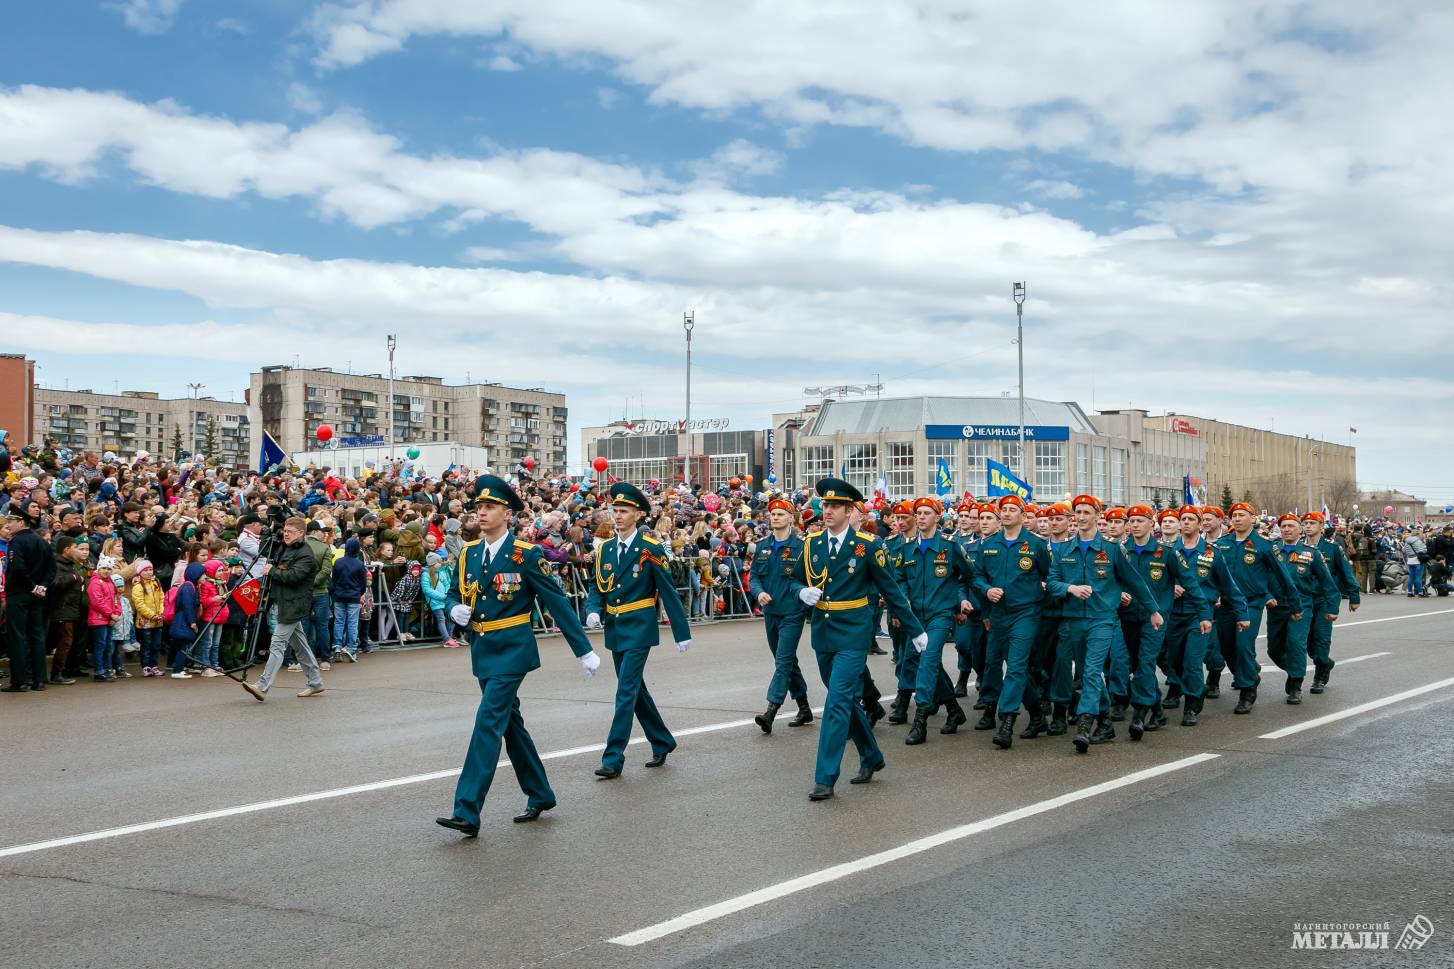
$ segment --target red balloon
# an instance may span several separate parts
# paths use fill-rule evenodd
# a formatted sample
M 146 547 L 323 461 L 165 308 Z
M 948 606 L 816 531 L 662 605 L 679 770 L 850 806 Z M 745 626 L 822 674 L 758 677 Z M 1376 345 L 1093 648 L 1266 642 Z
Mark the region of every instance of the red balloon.
M 324 424 L 318 427 L 315 433 L 317 438 L 321 442 L 325 442 L 331 439 L 333 435 L 333 430 L 330 425 Z
M 568 490 L 572 493 L 577 493 L 579 490 L 579 484 L 572 484 Z
M 750 485 L 753 483 L 754 479 L 752 475 L 749 474 L 744 476 L 744 479 L 747 484 Z
M 734 476 L 729 479 L 729 486 L 734 489 L 741 487 L 743 481 L 739 478 Z
M 594 459 L 592 465 L 595 471 L 600 472 L 605 471 L 608 466 L 608 460 L 603 456 L 599 456 Z
M 532 469 L 535 464 L 535 460 L 533 457 L 527 456 L 522 461 L 523 466 L 527 469 Z

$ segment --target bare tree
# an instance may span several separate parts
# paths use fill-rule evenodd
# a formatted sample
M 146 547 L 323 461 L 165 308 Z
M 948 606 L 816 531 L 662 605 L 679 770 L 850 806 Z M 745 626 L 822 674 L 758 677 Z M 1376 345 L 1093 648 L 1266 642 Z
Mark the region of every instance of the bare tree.
M 1344 478 L 1331 480 L 1326 486 L 1325 497 L 1330 511 L 1341 516 L 1351 516 L 1358 494 L 1356 484 L 1353 480 Z

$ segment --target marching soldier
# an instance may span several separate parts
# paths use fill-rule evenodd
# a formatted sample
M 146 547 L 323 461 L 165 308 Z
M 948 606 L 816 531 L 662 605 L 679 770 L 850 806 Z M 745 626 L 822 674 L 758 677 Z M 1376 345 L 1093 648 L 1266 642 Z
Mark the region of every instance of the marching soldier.
M 1130 600 L 1129 596 L 1123 593 L 1119 613 L 1120 621 L 1113 625 L 1111 647 L 1107 662 L 1106 673 L 1107 683 L 1111 699 L 1111 706 L 1109 718 L 1111 722 L 1123 722 L 1129 701 L 1131 666 L 1131 661 L 1123 627 L 1128 616 L 1139 617 L 1141 612 Z M 1127 531 L 1127 510 L 1120 507 L 1112 507 L 1105 510 L 1098 523 L 1103 535 L 1113 544 L 1124 545 Z
M 821 499 L 824 530 L 810 537 L 803 552 L 803 584 L 797 591 L 802 602 L 814 610 L 811 625 L 811 640 L 827 692 L 822 718 L 814 785 L 809 800 L 820 801 L 833 797 L 846 743 L 851 738 L 858 750 L 860 770 L 850 783 L 867 784 L 886 763 L 875 741 L 867 715 L 857 702 L 863 686 L 872 619 L 869 592 L 873 588 L 886 599 L 890 615 L 904 626 L 916 651 L 927 643 L 927 637 L 890 570 L 887 553 L 876 537 L 849 527 L 851 508 L 863 496 L 851 485 L 837 478 L 824 478 L 814 487 Z
M 953 541 L 940 535 L 938 527 L 940 505 L 935 498 L 921 497 L 912 504 L 917 532 L 900 548 L 902 584 L 912 608 L 927 632 L 927 640 L 918 659 L 914 696 L 916 707 L 913 724 L 905 741 L 909 745 L 923 744 L 926 739 L 928 718 L 943 704 L 946 709 L 946 720 L 940 734 L 954 734 L 968 719 L 953 694 L 953 687 L 942 667 L 942 650 L 953 633 L 956 619 L 967 616 L 970 609 L 970 561 Z
M 1315 668 L 1314 681 L 1308 692 L 1321 695 L 1327 685 L 1331 671 L 1335 664 L 1331 657 L 1332 630 L 1342 599 L 1348 599 L 1350 612 L 1357 612 L 1361 602 L 1361 589 L 1343 547 L 1337 542 L 1326 537 L 1324 516 L 1320 512 L 1310 511 L 1303 516 L 1306 542 L 1322 554 L 1333 581 L 1340 594 L 1332 600 L 1318 603 L 1312 618 L 1308 649 Z M 1327 619 L 1330 613 L 1335 619 Z
M 1209 543 L 1213 543 L 1222 536 L 1224 529 L 1224 522 L 1225 514 L 1219 506 L 1200 506 L 1200 526 L 1203 538 Z
M 656 616 L 658 601 L 664 607 L 679 651 L 686 652 L 692 643 L 688 620 L 666 565 L 665 552 L 658 540 L 638 531 L 639 522 L 651 508 L 645 495 L 632 484 L 621 482 L 609 486 L 616 534 L 600 546 L 596 557 L 594 578 L 587 596 L 587 628 L 600 628 L 604 611 L 605 641 L 618 677 L 614 714 L 597 776 L 607 780 L 619 777 L 624 766 L 624 753 L 630 734 L 633 717 L 639 721 L 654 753 L 645 766 L 660 767 L 677 745 L 643 681 L 644 668 L 651 648 L 660 643 Z
M 483 538 L 463 546 L 457 580 L 449 592 L 452 619 L 470 629 L 471 667 L 483 695 L 456 790 L 452 816 L 437 818 L 435 822 L 474 838 L 478 834 L 481 810 L 496 770 L 502 741 L 528 804 L 513 821 L 530 823 L 557 804 L 535 746 L 521 715 L 517 692 L 526 675 L 541 666 L 531 619 L 535 603 L 555 617 L 565 641 L 591 676 L 600 665 L 570 603 L 550 573 L 549 563 L 534 544 L 516 539 L 509 527 L 511 515 L 525 507 L 508 482 L 489 474 L 476 479 L 476 505 Z
M 1298 591 L 1299 607 L 1282 603 L 1268 608 L 1268 653 L 1273 662 L 1287 673 L 1286 702 L 1294 705 L 1302 703 L 1301 687 L 1305 677 L 1309 652 L 1309 635 L 1315 611 L 1323 608 L 1335 610 L 1340 595 L 1320 551 L 1303 541 L 1303 522 L 1294 512 L 1279 516 L 1278 525 L 1282 539 L 1277 551 Z M 1321 614 L 1330 625 L 1336 618 L 1336 610 Z
M 1155 672 L 1163 654 L 1169 669 L 1182 682 L 1194 682 L 1197 688 L 1187 696 L 1182 725 L 1195 726 L 1201 707 L 1202 672 L 1206 645 L 1212 626 L 1212 607 L 1202 584 L 1196 579 L 1190 562 L 1178 543 L 1170 545 L 1159 544 L 1152 535 L 1154 512 L 1146 505 L 1136 505 L 1127 510 L 1130 540 L 1124 548 L 1157 603 L 1157 611 L 1172 618 L 1168 624 L 1156 629 L 1139 609 L 1129 621 L 1123 614 L 1122 624 L 1133 667 L 1131 683 L 1132 718 L 1128 731 L 1133 741 L 1140 741 L 1150 716 L 1153 731 L 1161 724 L 1156 712 L 1162 699 Z M 1191 521 L 1198 521 L 1197 509 L 1192 509 Z
M 1234 714 L 1249 714 L 1256 702 L 1260 673 L 1256 652 L 1256 641 L 1261 628 L 1264 608 L 1286 608 L 1289 614 L 1302 612 L 1303 606 L 1296 588 L 1271 542 L 1256 533 L 1256 510 L 1249 503 L 1237 502 L 1228 511 L 1232 532 L 1214 541 L 1218 556 L 1226 556 L 1237 586 L 1246 600 L 1246 627 L 1236 616 L 1229 603 L 1224 602 L 1213 611 L 1220 650 L 1209 650 L 1207 696 L 1215 695 L 1223 664 L 1233 668 L 1233 686 L 1240 691 Z
M 1077 753 L 1087 753 L 1090 744 L 1107 742 L 1115 738 L 1115 732 L 1108 720 L 1109 702 L 1104 672 L 1123 591 L 1147 611 L 1152 629 L 1160 629 L 1163 621 L 1156 602 L 1121 547 L 1105 540 L 1096 532 L 1100 501 L 1091 495 L 1079 495 L 1071 503 L 1078 532 L 1053 558 L 1046 584 L 1051 593 L 1065 600 L 1061 637 L 1068 638 L 1078 657 L 1083 656 L 1081 697 L 1077 710 L 1077 725 L 1073 741 Z
M 1035 641 L 1045 581 L 1050 569 L 1050 555 L 1044 540 L 1023 529 L 1023 502 L 1015 495 L 1006 495 L 999 502 L 1001 530 L 985 537 L 971 581 L 974 590 L 987 604 L 991 635 L 987 651 L 987 681 L 994 691 L 980 722 L 988 719 L 994 725 L 998 713 L 998 728 L 991 742 L 1002 749 L 1011 748 L 1014 724 L 1024 695 L 1030 657 Z M 982 504 L 981 523 L 985 524 Z
M 866 663 L 863 671 L 860 703 L 869 721 L 870 727 L 876 727 L 877 723 L 885 717 L 887 711 L 881 702 L 882 694 L 877 686 Z M 849 527 L 855 531 L 864 531 L 872 537 L 877 537 L 873 529 L 866 504 L 862 502 L 854 502 L 849 513 Z M 876 633 L 879 628 L 879 611 L 884 607 L 881 598 L 875 594 L 870 594 L 870 603 L 877 602 L 868 648 L 869 655 L 882 655 L 886 652 L 878 647 Z M 868 528 L 862 527 L 865 522 L 869 522 Z
M 984 669 L 985 644 L 987 633 L 983 620 L 983 604 L 971 595 L 971 614 L 955 626 L 955 646 L 958 657 L 958 675 L 954 692 L 956 698 L 967 698 L 968 682 L 972 673 L 983 679 Z M 976 560 L 980 541 L 978 526 L 978 504 L 966 498 L 957 508 L 956 529 L 951 538 L 971 564 Z
M 1178 586 L 1163 654 L 1168 658 L 1168 667 L 1175 671 L 1178 683 L 1201 681 L 1201 666 L 1193 666 L 1187 657 L 1195 651 L 1200 651 L 1203 665 L 1207 662 L 1205 654 L 1216 645 L 1201 627 L 1200 611 L 1192 605 L 1187 592 L 1192 581 L 1201 584 L 1203 595 L 1215 618 L 1215 609 L 1221 605 L 1229 608 L 1237 629 L 1246 629 L 1246 602 L 1236 584 L 1226 556 L 1218 553 L 1216 547 L 1202 536 L 1201 529 L 1205 520 L 1202 510 L 1186 505 L 1179 516 L 1182 538 L 1177 547 L 1193 569 L 1185 582 Z M 1195 716 L 1200 714 L 1207 694 L 1209 679 L 1202 687 L 1201 693 L 1188 692 L 1188 703 L 1195 697 Z M 1184 710 L 1183 725 L 1194 725 L 1188 723 Z
M 902 724 L 908 721 L 908 705 L 913 693 L 919 660 L 917 653 L 905 649 L 906 638 L 901 624 L 891 617 L 889 627 L 893 661 L 897 685 L 896 695 L 886 721 L 891 724 Z M 903 552 L 909 541 L 909 535 L 913 528 L 913 504 L 909 501 L 900 501 L 893 506 L 891 518 L 892 533 L 882 541 L 892 573 L 903 587 L 903 577 L 900 570 L 904 560 Z
M 807 613 L 806 608 L 792 591 L 793 579 L 800 569 L 803 541 L 794 530 L 797 513 L 792 503 L 780 497 L 769 500 L 768 514 L 772 535 L 758 542 L 750 573 L 749 591 L 762 611 L 769 648 L 774 657 L 775 671 L 768 688 L 766 710 L 754 720 L 765 733 L 770 734 L 779 708 L 789 693 L 798 705 L 798 713 L 789 723 L 790 727 L 812 724 L 814 718 L 807 696 L 807 687 L 797 659 L 797 651 Z
M 1063 736 L 1067 729 L 1067 718 L 1074 691 L 1071 651 L 1062 645 L 1059 633 L 1062 616 L 1061 601 L 1046 590 L 1044 594 L 1025 692 L 1025 705 L 1031 719 L 1020 735 L 1022 739 L 1031 739 L 1043 733 L 1050 736 Z M 1060 545 L 1069 540 L 1071 509 L 1064 501 L 1047 506 L 1039 520 L 1044 522 L 1049 554 L 1053 557 Z M 1047 711 L 1051 718 L 1048 726 L 1044 718 Z

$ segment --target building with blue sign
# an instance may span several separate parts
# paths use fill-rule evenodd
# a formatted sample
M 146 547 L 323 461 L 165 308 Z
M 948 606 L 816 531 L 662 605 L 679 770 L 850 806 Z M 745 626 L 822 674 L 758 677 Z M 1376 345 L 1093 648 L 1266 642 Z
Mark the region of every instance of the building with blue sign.
M 933 493 L 941 461 L 954 482 L 955 495 L 987 493 L 990 461 L 1021 472 L 1018 398 L 938 396 L 834 401 L 796 413 L 775 415 L 771 461 L 784 485 L 807 488 L 820 477 L 840 474 L 868 495 L 882 478 L 892 499 Z M 1038 503 L 1059 500 L 1087 491 L 1117 503 L 1139 502 L 1180 503 L 1183 478 L 1205 478 L 1206 445 L 1196 437 L 1149 431 L 1141 419 L 1129 419 L 1120 411 L 1091 416 L 1075 403 L 1026 398 L 1025 405 L 1026 478 Z

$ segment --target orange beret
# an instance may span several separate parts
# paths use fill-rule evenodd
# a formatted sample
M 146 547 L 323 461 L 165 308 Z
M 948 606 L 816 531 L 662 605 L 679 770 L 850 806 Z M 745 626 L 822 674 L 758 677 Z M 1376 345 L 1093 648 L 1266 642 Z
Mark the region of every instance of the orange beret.
M 1250 503 L 1244 502 L 1237 502 L 1232 504 L 1228 510 L 1228 515 L 1233 514 L 1240 510 L 1246 512 L 1254 517 L 1257 513 L 1256 509 Z
M 1295 513 L 1285 513 L 1277 517 L 1277 522 L 1279 526 L 1285 521 L 1289 520 L 1301 524 L 1302 519 Z
M 1175 521 L 1179 523 L 1179 513 L 1174 509 L 1169 508 L 1161 511 L 1157 517 L 1158 522 L 1169 520 Z
M 979 503 L 971 500 L 964 500 L 956 508 L 957 513 L 963 514 L 967 512 L 973 514 L 978 514 L 980 506 Z
M 900 501 L 893 505 L 892 512 L 893 515 L 913 515 L 914 504 L 909 501 Z
M 1064 502 L 1057 502 L 1048 507 L 1045 513 L 1048 516 L 1069 516 L 1072 510 L 1069 505 Z
M 774 498 L 768 502 L 768 512 L 775 510 L 780 509 L 796 515 L 797 510 L 791 502 L 782 498 Z
M 1116 520 L 1123 521 L 1127 519 L 1128 513 L 1125 508 L 1116 507 L 1106 510 L 1104 516 L 1106 520 Z
M 1178 516 L 1183 516 L 1190 515 L 1199 519 L 1202 510 L 1197 506 L 1193 505 L 1183 505 L 1178 511 Z
M 1315 522 L 1320 524 L 1325 522 L 1325 518 L 1321 512 L 1315 511 L 1311 511 L 1302 515 L 1302 520 L 1306 522 Z
M 1200 510 L 1201 514 L 1205 515 L 1209 514 L 1214 516 L 1219 519 L 1223 519 L 1226 515 L 1219 506 L 1210 505 L 1208 506 L 1202 506 Z
M 1027 516 L 1035 517 L 1041 514 L 1041 509 L 1034 503 L 1033 502 L 1025 504 L 1024 509 Z
M 915 499 L 912 504 L 913 511 L 917 511 L 921 507 L 929 507 L 937 514 L 942 513 L 942 506 L 938 500 L 928 496 Z
M 1087 504 L 1099 512 L 1102 507 L 1101 501 L 1093 495 L 1084 494 L 1074 497 L 1070 503 L 1072 510 L 1082 504 Z
M 1011 494 L 1001 497 L 998 502 L 998 507 L 1003 508 L 1009 505 L 1014 505 L 1019 507 L 1023 510 L 1025 507 L 1025 502 L 1019 496 Z
M 998 507 L 993 503 L 986 502 L 978 504 L 978 511 L 980 515 L 987 514 L 998 516 Z
M 1153 521 L 1156 517 L 1152 507 L 1142 504 L 1132 506 L 1126 510 L 1127 517 L 1142 517 Z

